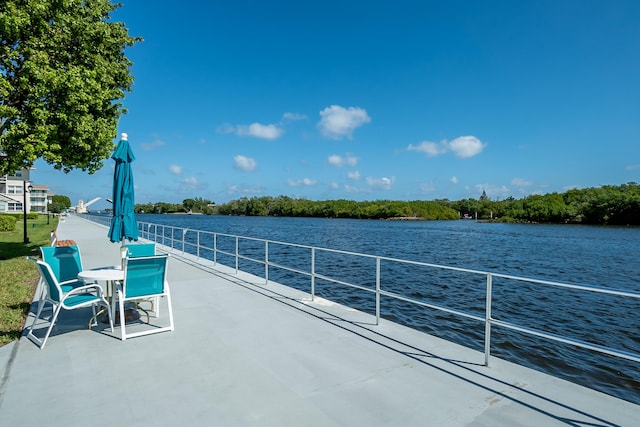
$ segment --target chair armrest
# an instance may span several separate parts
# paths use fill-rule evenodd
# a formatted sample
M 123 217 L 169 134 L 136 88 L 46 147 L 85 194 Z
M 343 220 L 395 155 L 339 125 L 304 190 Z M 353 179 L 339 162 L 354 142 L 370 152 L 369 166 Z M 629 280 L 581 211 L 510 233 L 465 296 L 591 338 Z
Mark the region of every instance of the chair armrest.
M 77 284 L 80 286 L 84 286 L 85 284 L 85 282 L 79 279 L 71 279 L 69 280 L 68 280 L 60 282 L 59 283 L 60 286 L 67 285 L 72 285 Z M 75 285 L 74 288 L 76 287 Z
M 102 298 L 103 296 L 103 292 L 102 287 L 98 284 L 89 284 L 91 285 L 87 285 L 74 288 L 66 294 L 65 293 L 65 298 L 76 294 L 84 293 L 90 290 L 96 290 L 98 293 L 97 297 L 98 296 Z

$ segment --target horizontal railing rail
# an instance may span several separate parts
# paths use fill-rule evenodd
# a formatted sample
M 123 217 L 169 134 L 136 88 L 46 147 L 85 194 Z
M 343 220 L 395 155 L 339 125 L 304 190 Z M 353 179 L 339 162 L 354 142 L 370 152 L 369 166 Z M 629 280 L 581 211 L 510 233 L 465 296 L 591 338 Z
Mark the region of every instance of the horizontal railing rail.
M 484 324 L 484 363 L 488 366 L 491 352 L 491 333 L 494 326 L 558 342 L 640 363 L 640 354 L 610 347 L 512 322 L 498 319 L 492 316 L 493 296 L 492 288 L 495 279 L 499 279 L 607 295 L 640 300 L 640 293 L 631 291 L 580 284 L 558 282 L 422 262 L 284 242 L 144 222 L 139 222 L 138 225 L 141 238 L 155 242 L 171 249 L 190 254 L 217 264 L 220 255 L 233 258 L 235 272 L 241 271 L 239 265 L 241 260 L 263 266 L 265 283 L 269 283 L 270 268 L 286 271 L 310 278 L 309 291 L 312 300 L 316 299 L 316 282 L 320 280 L 375 295 L 375 324 L 379 323 L 381 315 L 381 300 L 382 296 L 479 322 Z M 462 273 L 483 277 L 484 289 L 484 313 L 477 314 L 431 302 L 423 301 L 386 289 L 381 276 L 382 262 L 411 267 L 425 267 L 438 270 Z M 317 254 L 335 254 L 375 261 L 375 286 L 367 286 L 318 272 Z M 308 251 L 308 269 L 277 262 L 270 258 L 270 253 L 276 247 L 296 248 Z M 262 248 L 261 258 L 241 251 L 240 242 L 258 243 Z M 112 218 L 107 216 L 86 215 L 90 220 L 109 226 Z M 203 252 L 211 253 L 211 258 L 201 256 Z M 206 239 L 210 246 L 202 242 Z M 254 247 L 253 252 L 261 252 Z M 221 246 L 221 240 L 227 242 Z

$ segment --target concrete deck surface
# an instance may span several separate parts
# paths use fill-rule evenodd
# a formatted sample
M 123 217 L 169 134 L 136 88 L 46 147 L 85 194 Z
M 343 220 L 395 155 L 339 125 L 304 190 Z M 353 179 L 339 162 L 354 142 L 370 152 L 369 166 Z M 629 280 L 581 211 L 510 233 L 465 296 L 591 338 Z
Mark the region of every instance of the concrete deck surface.
M 0 349 L 0 426 L 83 426 L 143 425 L 288 426 L 640 426 L 640 406 L 492 357 L 490 368 L 482 366 L 483 354 L 384 320 L 376 327 L 371 316 L 322 300 L 310 301 L 307 294 L 243 273 L 237 274 L 227 267 L 197 264 L 193 258 L 172 252 L 168 271 L 176 330 L 122 341 L 105 326 L 87 330 L 91 309 L 62 312 L 45 348 L 41 350 L 25 337 Z M 75 240 L 80 246 L 85 269 L 119 263 L 118 244 L 108 243 L 106 228 L 73 215 L 58 227 L 58 238 Z M 33 308 L 27 327 L 34 317 Z

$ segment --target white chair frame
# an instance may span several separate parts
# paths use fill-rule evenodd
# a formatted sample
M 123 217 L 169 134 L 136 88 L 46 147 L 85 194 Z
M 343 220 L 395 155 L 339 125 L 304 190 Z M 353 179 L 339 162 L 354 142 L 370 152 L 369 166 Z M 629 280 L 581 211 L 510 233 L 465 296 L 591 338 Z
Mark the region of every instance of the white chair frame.
M 93 315 L 89 324 L 89 328 L 97 325 L 96 312 L 96 305 L 104 305 L 107 310 L 111 331 L 113 333 L 113 320 L 109 303 L 104 296 L 101 286 L 97 284 L 91 284 L 74 288 L 67 292 L 63 291 L 53 272 L 48 264 L 32 257 L 26 257 L 30 260 L 36 263 L 40 273 L 42 281 L 40 285 L 44 287 L 39 303 L 36 316 L 28 331 L 27 337 L 42 349 L 44 348 L 61 310 L 72 310 L 92 306 Z M 33 334 L 33 330 L 40 317 L 44 308 L 47 303 L 51 304 L 53 309 L 53 313 L 45 335 L 42 339 L 37 337 Z M 81 295 L 89 298 L 79 302 L 77 300 Z M 57 296 L 51 294 L 57 292 Z
M 168 254 L 161 255 L 127 258 L 125 259 L 124 280 L 116 286 L 116 295 L 119 313 L 119 320 L 121 332 L 121 338 L 123 341 L 129 338 L 175 330 L 169 284 L 166 278 L 168 265 Z M 165 297 L 167 302 L 169 325 L 161 327 L 150 325 L 154 327 L 139 331 L 127 333 L 126 329 L 125 314 L 125 302 L 146 301 L 153 298 L 158 302 L 153 309 L 154 317 L 158 318 L 159 306 L 159 297 Z M 161 279 L 163 284 L 161 291 L 147 294 L 131 296 L 127 296 L 127 287 L 128 281 L 136 280 L 130 277 L 130 271 L 129 264 L 143 263 L 147 260 L 157 260 L 164 259 L 164 266 Z

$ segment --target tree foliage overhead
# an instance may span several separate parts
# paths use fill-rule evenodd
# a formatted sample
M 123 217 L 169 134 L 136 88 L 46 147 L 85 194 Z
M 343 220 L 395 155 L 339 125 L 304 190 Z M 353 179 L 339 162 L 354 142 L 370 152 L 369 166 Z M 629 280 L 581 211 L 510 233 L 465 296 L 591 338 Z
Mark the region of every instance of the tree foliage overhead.
M 94 173 L 113 150 L 119 116 L 125 111 L 120 101 L 133 86 L 133 77 L 130 73 L 131 63 L 124 53 L 125 48 L 141 40 L 130 36 L 124 23 L 110 21 L 110 15 L 119 5 L 107 0 L 1 0 L 0 5 L 0 153 L 4 158 L 0 165 L 0 175 L 31 166 L 39 157 L 65 172 L 76 168 Z

